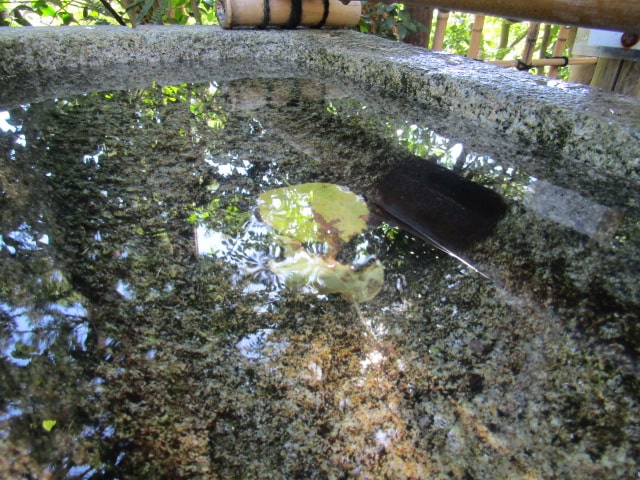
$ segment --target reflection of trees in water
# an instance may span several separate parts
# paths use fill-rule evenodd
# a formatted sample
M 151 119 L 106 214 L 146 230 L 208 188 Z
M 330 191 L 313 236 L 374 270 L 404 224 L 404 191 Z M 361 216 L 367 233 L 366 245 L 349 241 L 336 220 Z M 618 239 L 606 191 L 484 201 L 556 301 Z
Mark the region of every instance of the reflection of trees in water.
M 183 221 L 200 183 L 196 161 L 206 146 L 199 139 L 224 126 L 224 112 L 215 106 L 211 87 L 182 86 L 171 89 L 155 86 L 145 91 L 93 94 L 66 101 L 49 101 L 12 111 L 10 121 L 18 130 L 2 134 L 2 181 L 8 194 L 3 196 L 1 259 L 2 269 L 0 313 L 3 326 L 1 334 L 3 380 L 0 387 L 3 400 L 3 458 L 21 457 L 13 472 L 6 463 L 1 476 L 8 478 L 29 473 L 39 477 L 45 469 L 59 477 L 79 474 L 94 476 L 122 461 L 118 419 L 107 412 L 110 383 L 104 371 L 126 370 L 124 351 L 137 336 L 121 341 L 123 323 L 145 324 L 146 316 L 125 304 L 115 288 L 118 278 L 128 281 L 139 308 L 164 296 L 170 296 L 185 278 L 184 267 L 194 259 L 189 226 Z M 44 428 L 42 421 L 56 420 L 51 432 Z
M 603 329 L 618 326 L 620 337 L 637 338 L 630 310 L 584 301 L 575 284 L 562 289 L 565 276 L 577 271 L 616 307 L 620 297 L 606 290 L 608 278 L 586 279 L 589 269 L 574 267 L 581 258 L 564 248 L 575 238 L 513 216 L 483 253 L 505 270 L 520 272 L 551 308 L 557 298 L 567 298 L 565 323 L 523 313 L 453 262 L 438 260 L 438 253 L 386 226 L 363 237 L 392 271 L 379 296 L 362 310 L 386 332 L 373 352 L 346 301 L 283 296 L 268 310 L 263 291 L 245 292 L 227 258 L 196 257 L 192 230 L 199 225 L 236 237 L 253 213 L 257 193 L 289 183 L 320 181 L 349 185 L 357 193 L 368 193 L 380 177 L 412 154 L 398 139 L 397 130 L 409 131 L 416 122 L 388 121 L 354 103 L 357 116 L 343 110 L 343 103 L 292 97 L 291 102 L 242 101 L 242 81 L 222 99 L 207 85 L 81 96 L 70 101 L 51 101 L 10 112 L 12 122 L 23 129 L 0 135 L 3 179 L 20 178 L 20 183 L 9 183 L 2 205 L 0 307 L 2 350 L 23 342 L 13 358 L 4 352 L 0 365 L 2 404 L 0 458 L 19 458 L 10 472 L 2 462 L 0 477 L 39 476 L 46 467 L 56 476 L 143 478 L 211 476 L 212 468 L 230 477 L 255 476 L 268 469 L 306 478 L 317 472 L 320 457 L 328 475 L 340 476 L 357 468 L 374 478 L 384 469 L 402 477 L 397 459 L 440 476 L 451 466 L 470 475 L 537 472 L 536 458 L 549 458 L 549 465 L 567 470 L 565 454 L 583 460 L 583 447 L 568 437 L 575 434 L 602 451 L 612 444 L 610 431 L 627 442 L 626 407 L 615 401 L 632 397 L 631 360 L 617 350 L 597 356 L 589 351 L 617 345 L 582 342 L 580 335 L 567 344 L 564 330 L 579 320 L 568 318 L 577 307 L 586 319 L 597 316 Z M 519 185 L 519 169 L 499 171 L 489 157 L 475 157 L 420 126 L 408 138 L 430 155 L 443 151 L 442 163 L 499 191 L 503 183 Z M 265 281 L 259 239 L 250 238 L 232 262 L 246 264 L 249 281 Z M 515 465 L 495 439 L 530 445 L 537 454 Z M 267 332 L 257 360 L 239 347 L 257 332 Z M 575 420 L 571 431 L 555 424 L 557 417 Z M 359 245 L 345 245 L 345 256 L 352 259 Z M 563 388 L 578 378 L 581 392 Z M 616 268 L 612 253 L 598 258 Z M 603 361 L 612 367 L 593 379 Z M 559 252 L 568 256 L 546 269 Z M 28 324 L 25 335 L 17 333 L 19 323 Z M 584 365 L 578 377 L 572 365 Z M 475 461 L 479 447 L 485 457 Z
M 3 150 L 15 150 L 15 161 L 2 173 L 22 181 L 3 211 L 2 230 L 5 245 L 1 259 L 8 273 L 2 280 L 3 345 L 13 345 L 14 357 L 24 359 L 24 365 L 3 360 L 7 457 L 19 455 L 32 464 L 17 472 L 52 470 L 54 475 L 81 474 L 90 477 L 145 468 L 182 475 L 176 468 L 181 464 L 192 464 L 195 470 L 206 455 L 206 444 L 195 445 L 188 437 L 176 441 L 177 432 L 201 431 L 200 420 L 216 407 L 215 394 L 203 399 L 198 380 L 205 375 L 193 361 L 186 345 L 195 341 L 211 349 L 233 324 L 234 331 L 255 328 L 257 323 L 271 324 L 275 314 L 256 319 L 255 305 L 265 304 L 259 293 L 246 296 L 246 305 L 238 303 L 238 291 L 227 281 L 234 274 L 216 258 L 194 260 L 192 217 L 218 227 L 240 230 L 259 191 L 317 170 L 321 166 L 304 164 L 304 154 L 267 137 L 256 115 L 236 112 L 232 123 L 217 103 L 214 85 L 170 87 L 155 86 L 141 91 L 92 94 L 68 100 L 53 100 L 11 111 L 11 118 L 25 138 L 23 147 L 14 147 L 15 138 L 2 142 Z M 21 251 L 18 241 L 5 235 L 24 223 L 38 250 Z M 11 339 L 27 323 L 30 331 L 21 336 L 19 349 Z M 196 404 L 185 404 L 185 394 L 200 398 Z M 42 421 L 57 421 L 51 431 L 44 429 Z M 147 459 L 152 452 L 158 460 L 151 466 Z M 38 238 L 46 234 L 48 242 L 37 244 Z M 25 451 L 38 451 L 27 459 Z

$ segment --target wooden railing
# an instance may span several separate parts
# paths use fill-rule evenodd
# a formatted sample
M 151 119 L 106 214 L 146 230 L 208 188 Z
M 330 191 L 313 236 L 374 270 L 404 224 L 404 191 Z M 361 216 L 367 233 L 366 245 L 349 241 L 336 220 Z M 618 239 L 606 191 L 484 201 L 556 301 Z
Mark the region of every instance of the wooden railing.
M 509 60 L 485 60 L 490 63 L 505 67 L 511 67 L 523 70 L 530 70 L 535 69 L 536 73 L 554 78 L 558 75 L 558 68 L 564 66 L 592 66 L 588 79 L 583 74 L 578 81 L 588 83 L 593 72 L 593 67 L 598 61 L 598 57 L 571 57 L 566 54 L 568 44 L 575 35 L 575 27 L 564 26 L 560 28 L 550 58 L 545 54 L 548 50 L 549 34 L 552 24 L 543 24 L 536 22 L 530 22 L 521 53 L 517 58 Z M 433 35 L 429 32 L 415 38 L 409 38 L 409 42 L 437 51 L 443 50 L 450 12 L 446 10 L 438 10 Z M 469 34 L 469 48 L 466 54 L 469 58 L 481 59 L 482 39 L 486 15 L 476 14 Z M 423 22 L 428 21 L 429 27 L 432 22 L 434 11 L 430 8 L 415 4 L 407 7 L 411 13 L 413 18 L 419 18 Z M 541 33 L 540 44 L 541 42 L 540 54 L 535 58 L 537 44 Z M 425 15 L 425 9 L 430 13 Z

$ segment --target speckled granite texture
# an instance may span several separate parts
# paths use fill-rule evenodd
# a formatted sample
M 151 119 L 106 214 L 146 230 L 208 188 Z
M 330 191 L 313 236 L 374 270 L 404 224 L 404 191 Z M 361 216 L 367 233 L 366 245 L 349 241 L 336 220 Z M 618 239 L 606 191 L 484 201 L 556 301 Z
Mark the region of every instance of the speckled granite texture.
M 483 125 L 565 153 L 592 168 L 606 168 L 609 174 L 640 176 L 640 102 L 635 99 L 610 95 L 583 87 L 502 69 L 464 58 L 435 53 L 351 31 L 302 31 L 248 30 L 226 31 L 213 27 L 142 27 L 135 29 L 111 27 L 41 28 L 4 29 L 0 33 L 0 77 L 5 84 L 11 78 L 37 75 L 45 84 L 39 83 L 37 90 L 49 95 L 56 90 L 47 76 L 70 69 L 88 69 L 109 66 L 126 66 L 138 70 L 141 65 L 172 65 L 190 62 L 220 68 L 232 76 L 234 71 L 243 70 L 259 75 L 282 70 L 299 74 L 301 68 L 337 75 L 364 86 L 394 91 L 406 98 L 435 103 Z M 101 81 L 88 75 L 79 89 Z M 6 101 L 12 92 L 6 88 L 0 99 Z M 188 80 L 189 71 L 181 73 Z
M 0 478 L 345 479 L 636 479 L 640 477 L 640 368 L 640 220 L 638 101 L 421 50 L 349 31 L 223 31 L 213 28 L 0 29 L 0 304 Z M 359 243 L 345 246 L 336 260 L 375 256 L 385 267 L 384 287 L 375 298 L 356 307 L 338 295 L 319 296 L 282 288 L 270 270 L 279 249 L 256 219 L 259 194 L 287 183 L 330 182 L 372 199 L 382 176 L 400 166 L 415 165 L 415 153 L 432 159 L 459 175 L 500 194 L 508 208 L 492 235 L 463 254 L 491 281 L 425 243 L 383 224 L 365 232 Z

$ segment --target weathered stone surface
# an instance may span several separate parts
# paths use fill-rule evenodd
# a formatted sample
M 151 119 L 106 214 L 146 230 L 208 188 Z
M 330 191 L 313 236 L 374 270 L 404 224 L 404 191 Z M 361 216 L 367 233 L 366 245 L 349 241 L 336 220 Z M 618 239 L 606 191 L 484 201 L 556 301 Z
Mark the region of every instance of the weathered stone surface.
M 1 82 L 0 183 L 0 340 L 2 347 L 0 477 L 247 478 L 637 478 L 640 453 L 638 362 L 640 355 L 640 194 L 638 188 L 638 101 L 348 32 L 223 31 L 208 27 L 0 29 Z M 279 254 L 254 218 L 259 193 L 291 183 L 330 182 L 368 196 L 388 170 L 415 162 L 409 143 L 456 173 L 499 193 L 509 207 L 493 234 L 463 254 L 493 282 L 412 237 L 380 229 L 366 232 L 356 272 L 370 265 L 369 252 L 385 265 L 385 281 L 379 294 L 356 309 L 338 295 L 325 298 L 282 290 L 268 266 Z M 214 248 L 204 252 L 199 218 L 210 231 Z M 344 247 L 345 260 L 354 257 L 357 247 Z
M 257 75 L 274 75 L 277 71 L 300 76 L 307 70 L 341 77 L 367 88 L 391 91 L 417 102 L 436 103 L 469 120 L 530 141 L 540 146 L 561 150 L 585 165 L 586 169 L 601 168 L 621 176 L 640 176 L 640 101 L 593 90 L 584 87 L 507 70 L 460 57 L 435 53 L 351 31 L 329 31 L 227 30 L 201 26 L 141 27 L 135 28 L 97 27 L 3 29 L 0 33 L 0 76 L 4 84 L 16 78 L 33 82 L 34 90 L 45 96 L 55 93 L 57 84 L 73 81 L 66 73 L 70 70 L 85 71 L 77 86 L 78 91 L 91 90 L 117 79 L 123 85 L 147 84 L 149 79 L 173 78 L 185 81 L 198 78 L 198 70 L 207 69 L 224 77 L 242 76 L 241 72 Z M 16 92 L 7 88 L 0 95 L 0 103 L 7 103 Z M 92 69 L 101 69 L 100 75 L 93 74 Z M 141 72 L 143 66 L 150 71 Z

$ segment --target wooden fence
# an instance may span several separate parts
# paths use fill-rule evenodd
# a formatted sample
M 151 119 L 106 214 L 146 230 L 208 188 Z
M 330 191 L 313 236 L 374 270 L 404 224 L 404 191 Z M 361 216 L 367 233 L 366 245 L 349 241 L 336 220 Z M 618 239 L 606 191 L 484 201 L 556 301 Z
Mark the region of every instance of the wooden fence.
M 496 65 L 530 71 L 553 78 L 557 78 L 559 67 L 570 66 L 568 80 L 619 93 L 640 97 L 640 61 L 571 55 L 574 40 L 578 27 L 561 26 L 553 46 L 548 45 L 552 25 L 529 21 L 523 49 L 516 60 L 486 60 Z M 417 3 L 404 3 L 405 7 L 411 14 L 411 18 L 427 26 L 427 32 L 419 32 L 409 35 L 405 41 L 434 50 L 443 50 L 450 12 L 443 9 L 436 9 Z M 481 14 L 474 14 L 469 34 L 469 49 L 466 56 L 479 60 L 482 50 L 482 35 L 486 16 Z M 433 36 L 430 31 L 435 11 L 437 14 Z M 510 22 L 505 20 L 503 28 L 509 28 Z M 552 52 L 550 56 L 546 55 L 548 51 Z
M 549 58 L 546 54 L 549 48 L 549 40 L 551 25 L 534 22 L 530 22 L 521 55 L 517 59 L 511 60 L 488 60 L 488 62 L 499 66 L 516 68 L 522 70 L 534 70 L 538 74 L 545 75 L 553 78 L 557 77 L 559 66 L 587 66 L 587 68 L 573 69 L 574 74 L 572 80 L 589 84 L 598 60 L 598 57 L 565 56 L 566 47 L 570 50 L 575 36 L 576 27 L 561 27 Z M 430 31 L 418 33 L 409 37 L 408 42 L 438 51 L 443 49 L 450 12 L 446 10 L 437 10 L 437 14 L 433 38 L 429 46 Z M 475 14 L 470 33 L 469 48 L 467 54 L 468 58 L 480 59 L 482 43 L 482 37 L 486 15 Z M 430 27 L 433 19 L 434 9 L 421 5 L 406 5 L 413 18 Z M 536 59 L 536 46 L 540 40 L 540 47 Z

